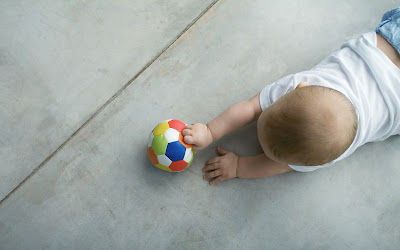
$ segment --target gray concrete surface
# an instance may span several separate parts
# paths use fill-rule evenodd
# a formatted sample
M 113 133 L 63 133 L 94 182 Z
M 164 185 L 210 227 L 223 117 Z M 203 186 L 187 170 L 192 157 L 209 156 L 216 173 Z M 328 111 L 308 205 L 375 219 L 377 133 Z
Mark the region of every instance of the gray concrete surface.
M 223 139 L 196 155 L 193 165 L 180 174 L 168 173 L 151 166 L 146 155 L 147 135 L 158 122 L 170 118 L 178 118 L 188 123 L 208 121 L 233 103 L 250 98 L 266 85 L 287 74 L 310 68 L 336 49 L 345 41 L 373 29 L 386 9 L 399 5 L 398 1 L 268 1 L 254 0 L 238 1 L 220 0 L 125 90 L 77 134 L 35 174 L 0 204 L 0 246 L 5 249 L 59 248 L 78 249 L 86 248 L 115 249 L 368 249 L 400 249 L 400 200 L 399 135 L 378 143 L 370 143 L 360 148 L 354 154 L 332 167 L 308 173 L 289 173 L 265 179 L 251 180 L 234 179 L 211 187 L 202 178 L 201 168 L 208 158 L 215 156 L 215 146 L 219 145 L 242 155 L 261 153 L 254 124 Z M 110 61 L 110 67 L 135 73 L 126 68 L 125 61 Z M 94 112 L 84 105 L 87 93 L 80 96 L 80 113 Z M 121 86 L 125 83 L 115 76 L 109 80 Z M 96 84 L 102 77 L 86 76 Z M 7 136 L 12 130 L 2 128 L 1 133 Z M 137 57 L 144 66 L 149 58 Z M 150 37 L 141 41 L 153 46 Z M 147 2 L 149 10 L 157 2 Z M 115 92 L 103 89 L 110 97 Z M 24 119 L 29 122 L 29 111 Z M 31 86 L 33 92 L 41 89 Z M 13 152 L 21 153 L 16 146 Z M 28 141 L 43 146 L 41 142 Z M 1 159 L 2 166 L 8 162 Z M 11 94 L 6 98 L 17 98 Z M 46 63 L 41 70 L 46 71 Z
M 1 161 L 0 176 L 0 201 L 53 152 L 115 93 L 139 72 L 149 61 L 178 36 L 182 30 L 196 18 L 213 1 L 175 0 L 166 2 L 153 0 L 147 1 L 51 1 L 47 0 L 33 1 L 11 1 L 1 0 L 0 5 L 0 78 L 0 157 Z

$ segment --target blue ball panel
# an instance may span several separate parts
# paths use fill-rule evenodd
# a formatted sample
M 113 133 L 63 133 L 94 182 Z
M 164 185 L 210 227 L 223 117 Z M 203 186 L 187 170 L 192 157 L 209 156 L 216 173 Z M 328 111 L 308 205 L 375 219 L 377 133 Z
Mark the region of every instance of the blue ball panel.
M 185 155 L 186 149 L 179 141 L 175 141 L 168 144 L 165 155 L 172 161 L 176 161 L 183 160 Z

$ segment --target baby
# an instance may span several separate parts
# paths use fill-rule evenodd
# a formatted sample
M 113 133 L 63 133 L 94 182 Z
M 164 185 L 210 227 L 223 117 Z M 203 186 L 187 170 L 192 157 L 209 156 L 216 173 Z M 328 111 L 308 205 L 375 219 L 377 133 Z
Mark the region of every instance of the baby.
M 383 140 L 400 132 L 400 7 L 383 14 L 382 22 L 376 29 L 346 43 L 338 50 L 310 70 L 287 76 L 266 87 L 250 100 L 233 105 L 206 125 L 197 123 L 186 126 L 183 132 L 185 143 L 194 144 L 195 149 L 202 150 L 221 137 L 257 120 L 258 139 L 265 154 L 240 158 L 233 153 L 218 147 L 218 151 L 221 156 L 208 160 L 203 170 L 205 179 L 212 179 L 209 184 L 213 185 L 225 180 L 237 177 L 242 178 L 262 178 L 294 170 L 305 172 L 329 166 L 353 153 L 356 149 L 367 142 Z

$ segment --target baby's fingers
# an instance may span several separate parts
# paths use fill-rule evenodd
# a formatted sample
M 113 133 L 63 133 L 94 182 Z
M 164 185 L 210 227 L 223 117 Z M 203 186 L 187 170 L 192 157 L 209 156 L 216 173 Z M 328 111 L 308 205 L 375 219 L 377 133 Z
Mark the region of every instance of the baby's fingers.
M 220 161 L 220 157 L 214 157 L 216 158 L 209 159 L 206 163 L 206 165 L 210 165 L 214 163 L 216 163 Z
M 208 165 L 203 168 L 203 172 L 207 172 L 218 169 L 219 168 L 217 164 L 218 163 L 214 163 L 209 165 Z
M 193 128 L 193 124 L 189 125 L 186 125 L 184 129 L 192 129 Z
M 208 179 L 217 177 L 221 175 L 222 174 L 220 170 L 216 170 L 212 172 L 205 175 L 204 174 L 204 179 Z
M 221 176 L 219 176 L 219 177 L 209 182 L 210 185 L 214 185 L 224 180 L 226 180 Z
M 195 144 L 195 141 L 193 137 L 191 136 L 184 136 L 184 142 L 187 144 Z
M 190 129 L 186 129 L 186 128 L 182 131 L 182 135 L 185 136 L 191 136 L 192 134 L 192 130 Z

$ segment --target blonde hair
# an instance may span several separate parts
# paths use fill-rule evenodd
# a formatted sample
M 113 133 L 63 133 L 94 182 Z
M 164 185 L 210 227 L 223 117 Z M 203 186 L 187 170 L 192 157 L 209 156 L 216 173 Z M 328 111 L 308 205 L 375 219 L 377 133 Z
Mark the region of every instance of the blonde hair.
M 264 111 L 268 112 L 266 117 L 264 130 L 269 149 L 276 158 L 293 165 L 313 166 L 325 164 L 334 160 L 344 153 L 354 140 L 358 125 L 356 112 L 351 102 L 340 92 L 326 87 L 316 86 L 310 86 L 297 89 L 283 96 Z

